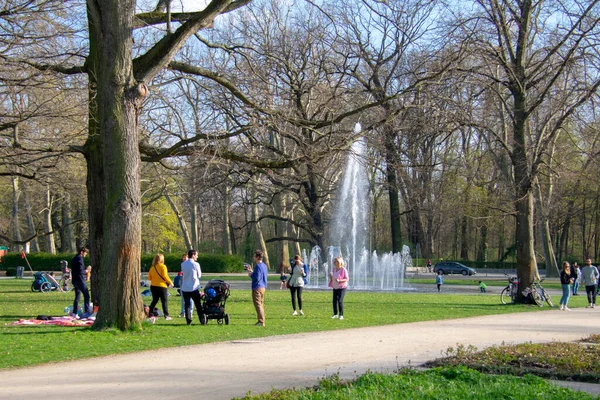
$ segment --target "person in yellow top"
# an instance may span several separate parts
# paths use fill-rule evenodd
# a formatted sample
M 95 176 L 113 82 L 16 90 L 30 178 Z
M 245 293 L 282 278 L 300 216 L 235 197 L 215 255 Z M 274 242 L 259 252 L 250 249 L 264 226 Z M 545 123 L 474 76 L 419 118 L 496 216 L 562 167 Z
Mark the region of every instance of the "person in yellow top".
M 173 318 L 169 316 L 168 307 L 168 287 L 173 287 L 173 284 L 168 275 L 168 270 L 164 262 L 164 254 L 157 254 L 154 258 L 148 274 L 148 278 L 151 282 L 150 288 L 152 296 L 152 301 L 149 307 L 151 315 L 160 298 L 164 315 L 166 320 L 170 320 Z

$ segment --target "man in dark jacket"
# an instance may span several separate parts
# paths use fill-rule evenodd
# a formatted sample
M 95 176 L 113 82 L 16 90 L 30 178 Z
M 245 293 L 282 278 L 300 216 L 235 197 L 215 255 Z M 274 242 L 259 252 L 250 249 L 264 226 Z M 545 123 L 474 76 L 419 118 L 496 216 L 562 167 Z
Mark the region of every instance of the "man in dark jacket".
M 87 318 L 91 315 L 90 304 L 90 296 L 86 281 L 86 268 L 84 262 L 84 258 L 89 251 L 86 247 L 79 248 L 79 252 L 71 261 L 71 278 L 75 293 L 75 297 L 73 307 L 73 314 L 77 315 L 79 305 L 78 305 L 82 292 L 84 299 L 84 311 L 80 318 Z

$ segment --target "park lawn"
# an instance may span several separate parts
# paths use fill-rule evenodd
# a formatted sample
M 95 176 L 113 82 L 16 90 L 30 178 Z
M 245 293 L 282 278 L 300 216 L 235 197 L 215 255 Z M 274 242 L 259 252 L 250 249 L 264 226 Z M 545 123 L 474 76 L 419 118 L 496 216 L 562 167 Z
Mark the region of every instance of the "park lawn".
M 196 319 L 191 327 L 186 326 L 184 318 L 176 318 L 180 310 L 180 299 L 172 289 L 168 307 L 174 320 L 168 322 L 161 318 L 153 325 L 146 322 L 140 331 L 122 332 L 112 328 L 98 332 L 86 327 L 20 326 L 9 325 L 16 320 L 34 318 L 38 314 L 64 316 L 63 308 L 72 304 L 74 293 L 42 293 L 30 291 L 31 280 L 1 279 L 0 287 L 0 368 L 9 368 L 161 348 L 277 335 L 412 322 L 537 310 L 537 307 L 518 305 L 501 305 L 497 295 L 458 295 L 442 293 L 355 292 L 350 290 L 345 297 L 345 321 L 331 320 L 331 291 L 306 290 L 304 294 L 304 317 L 292 317 L 288 290 L 269 290 L 266 295 L 267 326 L 261 329 L 253 326 L 256 320 L 249 290 L 233 290 L 226 306 L 226 312 L 230 315 L 231 326 L 219 325 L 215 320 L 210 320 L 208 326 L 200 326 Z M 570 305 L 574 307 L 585 305 L 582 298 L 574 298 Z M 151 298 L 143 297 L 144 304 L 150 304 Z

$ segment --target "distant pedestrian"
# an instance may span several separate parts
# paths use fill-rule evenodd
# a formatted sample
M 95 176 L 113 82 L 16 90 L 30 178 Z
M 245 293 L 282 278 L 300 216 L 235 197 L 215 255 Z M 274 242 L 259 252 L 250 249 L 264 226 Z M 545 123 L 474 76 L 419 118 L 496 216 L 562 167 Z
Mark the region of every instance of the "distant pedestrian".
M 432 272 L 432 263 L 431 259 L 427 259 L 426 264 L 426 271 L 428 272 Z
M 342 257 L 339 256 L 334 259 L 334 268 L 330 275 L 329 285 L 333 290 L 333 314 L 332 319 L 337 319 L 344 320 L 344 305 L 343 303 L 347 286 L 349 280 L 349 276 L 348 272 L 344 266 L 344 261 Z
M 286 270 L 287 268 L 283 262 L 280 265 L 279 269 L 280 271 L 280 290 L 286 288 L 287 278 L 286 274 Z
M 481 293 L 486 293 L 487 289 L 487 285 L 482 281 L 479 281 L 479 288 Z
M 441 287 L 444 283 L 444 281 L 442 271 L 440 271 L 438 270 L 436 278 L 437 291 L 440 292 L 441 292 Z
M 589 304 L 586 308 L 595 308 L 595 305 L 598 287 L 597 286 L 599 278 L 599 274 L 598 270 L 596 266 L 592 265 L 591 259 L 587 258 L 586 261 L 586 265 L 581 269 L 582 275 L 582 282 L 584 283 Z
M 582 275 L 581 270 L 577 262 L 572 263 L 572 271 L 574 276 L 574 280 L 572 286 L 572 292 L 573 296 L 578 296 L 578 292 L 582 279 Z
M 252 280 L 252 297 L 257 316 L 257 322 L 254 326 L 265 326 L 264 296 L 267 286 L 267 278 L 268 270 L 266 265 L 263 261 L 263 252 L 260 250 L 255 250 L 253 257 L 255 263 L 255 267 L 249 266 L 247 267 L 247 271 Z
M 571 311 L 568 307 L 568 303 L 570 296 L 570 292 L 571 288 L 570 287 L 574 280 L 572 273 L 570 264 L 566 260 L 562 264 L 562 269 L 560 273 L 560 278 L 562 289 L 562 296 L 560 300 L 560 310 L 567 311 Z
M 79 307 L 79 302 L 83 293 L 84 301 L 84 311 L 81 317 L 83 319 L 91 316 L 90 301 L 90 296 L 86 281 L 86 268 L 84 264 L 84 257 L 88 254 L 88 249 L 85 247 L 81 247 L 78 253 L 71 261 L 71 280 L 74 287 L 75 297 L 73 307 L 73 315 L 77 315 Z

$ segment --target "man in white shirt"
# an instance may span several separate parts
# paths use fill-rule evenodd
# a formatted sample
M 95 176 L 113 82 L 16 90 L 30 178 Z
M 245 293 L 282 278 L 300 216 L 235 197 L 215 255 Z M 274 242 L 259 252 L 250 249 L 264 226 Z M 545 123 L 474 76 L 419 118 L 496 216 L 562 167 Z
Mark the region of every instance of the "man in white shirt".
M 201 269 L 200 264 L 197 262 L 198 254 L 197 250 L 188 250 L 188 260 L 183 262 L 181 265 L 181 270 L 183 274 L 181 282 L 181 290 L 184 301 L 186 323 L 191 326 L 192 318 L 191 301 L 193 300 L 201 323 L 203 310 L 201 305 L 200 288 Z

